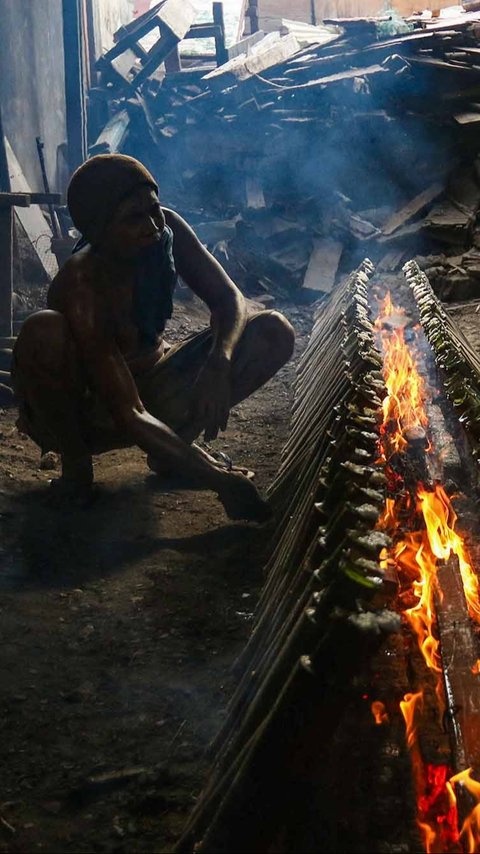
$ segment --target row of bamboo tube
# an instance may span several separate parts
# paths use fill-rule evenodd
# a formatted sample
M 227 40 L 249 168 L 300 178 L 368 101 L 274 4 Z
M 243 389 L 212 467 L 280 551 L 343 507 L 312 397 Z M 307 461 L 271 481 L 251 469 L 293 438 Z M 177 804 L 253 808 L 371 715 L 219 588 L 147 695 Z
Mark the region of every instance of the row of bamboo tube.
M 374 529 L 385 504 L 385 476 L 377 460 L 381 403 L 385 392 L 369 305 L 369 280 L 374 268 L 367 259 L 336 291 L 318 313 L 309 342 L 299 366 L 290 433 L 279 472 L 269 492 L 279 520 L 252 635 L 237 665 L 242 675 L 229 706 L 226 722 L 212 746 L 213 762 L 209 778 L 176 852 L 241 852 L 278 850 L 283 823 L 295 821 L 295 801 L 316 772 L 314 758 L 322 743 L 328 743 L 339 724 L 347 696 L 354 690 L 353 681 L 388 632 L 399 629 L 398 617 L 386 608 L 393 594 L 380 565 L 380 551 L 389 544 L 385 534 Z
M 426 336 L 432 348 L 437 366 L 442 376 L 442 384 L 449 399 L 457 413 L 461 424 L 469 441 L 471 453 L 478 467 L 480 463 L 480 359 L 477 352 L 463 334 L 455 321 L 435 294 L 426 275 L 420 269 L 416 261 L 409 261 L 403 269 L 419 310 L 420 320 Z

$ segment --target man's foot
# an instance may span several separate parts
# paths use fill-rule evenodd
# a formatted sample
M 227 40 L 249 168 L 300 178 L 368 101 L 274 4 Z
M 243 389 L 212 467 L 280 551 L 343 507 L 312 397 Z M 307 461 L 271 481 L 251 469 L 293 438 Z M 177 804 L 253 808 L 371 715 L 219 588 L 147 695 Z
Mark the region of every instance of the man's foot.
M 272 514 L 270 506 L 261 496 L 254 484 L 242 474 L 231 472 L 226 475 L 222 489 L 218 491 L 218 497 L 230 519 L 264 522 L 271 518 Z
M 92 458 L 89 454 L 78 457 L 69 457 L 61 454 L 62 477 L 50 480 L 50 502 L 56 505 L 63 502 L 67 505 L 76 505 L 80 507 L 86 507 L 92 504 L 98 495 L 98 490 L 94 483 Z
M 3 407 L 12 406 L 14 402 L 14 393 L 10 387 L 0 382 L 0 406 Z
M 95 501 L 98 496 L 98 487 L 93 483 L 79 482 L 61 477 L 49 480 L 49 503 L 56 507 L 62 507 L 71 508 L 73 505 L 79 507 L 88 507 Z
M 194 443 L 193 447 L 200 451 L 204 457 L 206 457 L 211 464 L 220 469 L 229 472 L 241 474 L 249 480 L 253 480 L 255 476 L 255 472 L 244 467 L 234 465 L 228 456 L 222 452 L 217 452 L 214 456 L 210 448 L 207 452 L 205 448 Z M 198 488 L 198 482 L 187 482 L 185 478 L 181 478 L 170 468 L 166 466 L 159 460 L 151 455 L 147 455 L 147 465 L 149 469 L 163 479 L 177 482 L 185 488 Z

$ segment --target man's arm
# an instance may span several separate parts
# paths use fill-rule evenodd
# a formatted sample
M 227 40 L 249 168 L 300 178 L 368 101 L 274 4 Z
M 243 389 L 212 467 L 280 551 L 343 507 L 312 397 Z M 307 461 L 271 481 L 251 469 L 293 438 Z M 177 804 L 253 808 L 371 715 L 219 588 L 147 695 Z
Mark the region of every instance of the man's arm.
M 246 305 L 243 295 L 218 262 L 202 244 L 185 220 L 175 212 L 168 209 L 163 209 L 167 223 L 172 229 L 174 236 L 174 258 L 177 271 L 186 284 L 207 304 L 212 316 L 212 327 L 214 334 L 212 353 L 230 360 L 235 347 L 244 330 L 247 314 Z
M 202 244 L 188 224 L 174 211 L 163 208 L 167 224 L 172 228 L 174 236 L 174 258 L 177 272 L 198 297 L 204 301 L 210 310 L 213 341 L 211 352 L 197 383 L 196 410 L 191 416 L 197 417 L 206 424 L 205 437 L 207 441 L 216 437 L 218 430 L 226 428 L 230 405 L 230 365 L 234 350 L 244 330 L 247 317 L 247 309 L 243 295 L 221 266 Z

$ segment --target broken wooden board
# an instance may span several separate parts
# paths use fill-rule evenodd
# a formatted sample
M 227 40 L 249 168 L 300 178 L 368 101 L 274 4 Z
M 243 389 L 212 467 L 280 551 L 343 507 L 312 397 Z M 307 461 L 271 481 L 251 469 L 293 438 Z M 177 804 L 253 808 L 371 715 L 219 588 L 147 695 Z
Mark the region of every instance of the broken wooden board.
M 278 18 L 278 25 L 274 28 L 279 30 L 282 36 L 293 34 L 297 39 L 301 46 L 315 45 L 315 47 L 324 46 L 340 39 L 343 33 L 337 28 L 320 25 L 315 25 L 284 18 Z
M 388 69 L 384 66 L 376 64 L 370 66 L 351 69 L 339 72 L 315 79 L 310 80 L 305 83 L 288 86 L 289 91 L 302 90 L 312 88 L 325 86 L 332 83 L 340 82 L 351 79 L 366 77 L 380 73 L 388 73 Z
M 400 269 L 406 255 L 406 250 L 402 248 L 400 249 L 392 249 L 387 251 L 387 252 L 377 264 L 377 270 L 379 273 L 392 272 Z
M 419 213 L 432 202 L 442 193 L 444 188 L 441 183 L 438 182 L 433 184 L 417 195 L 406 205 L 390 217 L 383 227 L 382 231 L 384 235 L 390 235 L 400 227 L 406 223 L 414 216 Z
M 340 242 L 330 238 L 316 240 L 309 261 L 302 287 L 329 294 L 334 286 L 339 264 L 343 250 L 343 246 Z
M 260 177 L 253 171 L 247 170 L 245 178 L 245 198 L 247 207 L 256 210 L 267 208 L 266 206 L 262 183 Z
M 28 238 L 48 280 L 52 279 L 58 271 L 57 261 L 51 249 L 52 231 L 38 205 L 32 205 L 28 207 L 15 207 L 15 214 Z M 6 137 L 5 142 L 11 189 L 14 192 L 30 193 L 31 189 L 12 148 Z
M 122 109 L 111 117 L 99 135 L 94 144 L 89 147 L 89 157 L 99 154 L 110 154 L 120 151 L 129 129 L 130 117 L 127 109 Z
M 461 208 L 451 200 L 447 199 L 435 205 L 423 221 L 423 226 L 431 236 L 443 242 L 458 245 L 465 245 L 466 241 L 475 221 L 475 216 L 473 212 L 464 208 Z
M 477 111 L 472 109 L 468 110 L 454 114 L 453 118 L 458 124 L 463 126 L 468 125 L 475 124 L 480 122 L 480 109 Z
M 476 214 L 480 206 L 480 188 L 477 177 L 475 167 L 467 166 L 463 166 L 456 169 L 449 177 L 447 187 L 447 197 L 462 210 L 473 215 Z
M 257 177 L 255 176 L 247 175 L 245 181 L 245 192 L 247 209 L 248 208 L 257 210 L 266 208 L 266 205 L 262 187 Z
M 446 71 L 460 75 L 478 76 L 480 73 L 480 67 L 469 65 L 462 65 L 458 63 L 448 62 L 435 57 L 419 56 L 410 56 L 408 60 L 410 64 L 423 67 L 434 68 L 441 71 Z
M 203 78 L 211 88 L 226 88 L 248 79 L 284 61 L 295 54 L 301 48 L 294 35 L 281 37 L 276 33 L 270 33 L 260 42 L 255 45 L 248 56 L 243 54 L 232 59 L 207 74 Z
M 241 55 L 247 55 L 255 45 L 264 39 L 266 34 L 263 30 L 260 30 L 247 36 L 227 49 L 229 61 Z

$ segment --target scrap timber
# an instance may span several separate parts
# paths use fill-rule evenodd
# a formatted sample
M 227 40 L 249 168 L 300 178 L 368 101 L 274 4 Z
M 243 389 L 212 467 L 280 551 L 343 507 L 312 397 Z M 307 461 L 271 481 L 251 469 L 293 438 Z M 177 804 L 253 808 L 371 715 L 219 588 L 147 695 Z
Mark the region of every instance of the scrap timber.
M 367 255 L 384 270 L 399 270 L 407 257 L 421 256 L 437 293 L 452 300 L 471 296 L 479 282 L 477 211 L 480 207 L 480 189 L 475 136 L 478 125 L 480 93 L 480 67 L 477 40 L 480 12 L 456 13 L 454 17 L 429 21 L 414 17 L 393 31 L 387 15 L 365 21 L 330 20 L 327 25 L 309 28 L 309 44 L 299 43 L 298 30 L 287 27 L 266 35 L 258 34 L 230 48 L 227 62 L 191 67 L 172 73 L 155 73 L 126 92 L 120 79 L 103 93 L 110 106 L 107 126 L 100 127 L 91 151 L 118 150 L 141 156 L 158 176 L 163 200 L 184 215 L 194 228 L 201 224 L 202 239 L 244 291 L 258 298 L 292 298 L 304 301 L 326 298 L 334 283 L 339 281 Z M 332 254 L 330 275 L 317 275 L 317 247 L 323 240 L 343 245 L 336 264 Z M 219 223 L 225 223 L 225 234 L 219 237 Z

